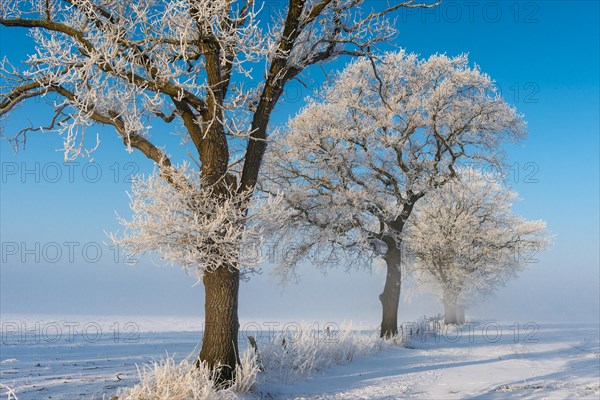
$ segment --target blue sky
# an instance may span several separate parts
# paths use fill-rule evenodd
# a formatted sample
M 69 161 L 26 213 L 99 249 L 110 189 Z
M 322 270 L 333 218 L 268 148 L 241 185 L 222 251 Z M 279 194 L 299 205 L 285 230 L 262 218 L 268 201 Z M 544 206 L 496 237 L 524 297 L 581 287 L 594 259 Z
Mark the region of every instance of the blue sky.
M 514 174 L 511 183 L 523 199 L 514 210 L 530 219 L 545 219 L 556 237 L 554 246 L 516 280 L 500 290 L 496 296 L 470 310 L 474 316 L 516 320 L 597 320 L 599 312 L 599 95 L 599 3 L 595 1 L 505 1 L 445 2 L 435 11 L 408 10 L 398 14 L 399 35 L 394 44 L 425 56 L 438 52 L 454 55 L 464 53 L 495 79 L 505 98 L 525 114 L 530 134 L 522 144 L 506 148 Z M 7 142 L 0 143 L 2 174 L 0 183 L 2 252 L 0 310 L 4 313 L 167 315 L 201 315 L 203 298 L 201 285 L 192 287 L 194 281 L 175 268 L 160 268 L 145 259 L 135 265 L 126 265 L 110 246 L 104 232 L 118 229 L 114 213 L 128 214 L 127 177 L 133 172 L 149 172 L 153 165 L 138 154 L 128 154 L 114 132 L 99 127 L 102 141 L 91 166 L 83 158 L 70 166 L 63 165 L 60 138 L 53 134 L 29 135 L 26 150 L 14 155 Z M 325 278 L 307 265 L 302 270 L 302 283 L 281 289 L 269 276 L 266 265 L 263 274 L 242 285 L 240 313 L 241 319 L 313 319 L 378 321 L 380 313 L 378 298 L 384 278 L 382 271 L 346 273 L 332 270 Z M 322 73 L 314 70 L 309 89 L 294 81 L 286 91 L 286 97 L 273 116 L 273 125 L 285 121 L 302 106 L 302 99 L 318 84 Z M 31 41 L 20 30 L 0 28 L 0 53 L 16 63 L 32 50 Z M 6 123 L 6 133 L 16 132 L 30 121 L 43 121 L 49 111 L 40 103 L 31 103 L 15 112 Z M 423 314 L 442 311 L 436 301 L 423 295 L 401 305 L 400 320 L 409 320 Z M 168 128 L 157 123 L 153 129 L 166 137 L 165 142 L 176 146 L 179 138 L 168 135 Z M 324 66 L 330 72 L 342 67 L 344 59 Z

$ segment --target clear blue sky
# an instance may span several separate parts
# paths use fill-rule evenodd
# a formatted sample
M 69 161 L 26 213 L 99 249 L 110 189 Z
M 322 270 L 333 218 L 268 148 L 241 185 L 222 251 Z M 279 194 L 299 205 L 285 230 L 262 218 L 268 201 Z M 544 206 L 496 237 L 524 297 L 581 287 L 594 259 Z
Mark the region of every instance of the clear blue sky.
M 496 80 L 506 99 L 524 113 L 529 125 L 529 136 L 523 144 L 507 149 L 516 176 L 511 181 L 523 199 L 514 209 L 527 218 L 548 220 L 549 229 L 556 235 L 555 245 L 515 281 L 486 302 L 470 310 L 474 316 L 524 320 L 597 320 L 599 311 L 599 36 L 599 3 L 595 1 L 505 1 L 445 2 L 439 9 L 427 11 L 412 10 L 399 13 L 397 23 L 401 33 L 394 44 L 425 56 L 438 52 L 456 55 L 464 52 Z M 102 140 L 91 167 L 83 159 L 70 166 L 63 165 L 60 138 L 53 134 L 30 134 L 26 150 L 15 155 L 4 140 L 0 145 L 2 175 L 0 183 L 2 252 L 0 308 L 1 313 L 167 315 L 201 315 L 203 299 L 202 286 L 192 287 L 193 280 L 177 269 L 157 268 L 148 259 L 129 267 L 104 242 L 109 242 L 104 233 L 118 228 L 114 213 L 128 214 L 127 175 L 133 172 L 150 172 L 152 165 L 138 154 L 129 155 L 112 130 L 93 128 L 90 133 L 100 132 Z M 325 277 L 305 266 L 302 283 L 282 290 L 269 277 L 267 265 L 263 274 L 242 285 L 240 312 L 241 319 L 312 319 L 379 321 L 380 307 L 377 297 L 384 285 L 382 272 L 347 274 L 334 271 Z M 32 48 L 31 40 L 20 30 L 0 28 L 0 53 L 18 63 Z M 42 103 L 31 103 L 15 112 L 6 123 L 7 135 L 32 122 L 43 121 L 49 112 Z M 301 99 L 311 91 L 294 82 L 273 117 L 274 124 L 287 120 L 302 104 Z M 442 311 L 435 301 L 422 297 L 401 305 L 400 320 L 410 320 L 421 314 Z M 168 138 L 163 141 L 175 146 L 179 138 L 168 135 L 168 128 L 157 123 L 153 133 Z M 342 60 L 325 66 L 330 72 L 343 66 Z M 304 79 L 314 87 L 322 74 L 315 72 L 313 79 Z

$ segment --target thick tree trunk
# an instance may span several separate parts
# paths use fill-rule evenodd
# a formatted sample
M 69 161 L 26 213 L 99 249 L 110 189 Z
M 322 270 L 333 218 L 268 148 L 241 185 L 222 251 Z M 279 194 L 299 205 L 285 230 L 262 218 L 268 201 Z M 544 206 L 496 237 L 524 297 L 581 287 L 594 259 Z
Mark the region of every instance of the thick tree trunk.
M 460 305 L 455 297 L 451 296 L 447 296 L 444 300 L 444 307 L 445 311 L 444 320 L 445 324 L 464 324 L 465 320 L 464 307 Z
M 223 266 L 212 272 L 205 273 L 203 280 L 205 291 L 205 322 L 204 335 L 199 360 L 208 364 L 217 373 L 217 380 L 219 384 L 226 384 L 234 380 L 235 367 L 239 362 L 238 339 L 238 331 L 239 327 L 238 316 L 239 270 Z
M 384 289 L 379 297 L 382 304 L 382 319 L 380 337 L 389 337 L 396 336 L 398 332 L 398 310 L 401 286 L 401 255 L 399 247 L 394 241 L 385 242 L 388 244 L 388 249 L 384 258 L 387 266 L 387 271 Z

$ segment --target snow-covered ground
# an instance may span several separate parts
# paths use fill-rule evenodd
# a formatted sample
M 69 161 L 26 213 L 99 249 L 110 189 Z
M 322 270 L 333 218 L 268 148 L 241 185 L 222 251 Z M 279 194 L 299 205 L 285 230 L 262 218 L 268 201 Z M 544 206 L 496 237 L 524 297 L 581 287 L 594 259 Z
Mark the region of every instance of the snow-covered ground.
M 492 399 L 509 398 L 590 398 L 597 399 L 600 395 L 600 357 L 598 324 L 541 324 L 533 336 L 534 326 L 520 327 L 519 338 L 515 337 L 516 325 L 482 324 L 465 328 L 461 335 L 452 330 L 438 337 L 427 336 L 413 340 L 407 348 L 394 348 L 315 375 L 310 381 L 298 382 L 293 385 L 272 385 L 267 388 L 276 398 L 329 399 L 394 399 L 407 398 L 430 399 L 479 398 Z
M 464 327 L 462 333 L 452 329 L 437 336 L 429 335 L 416 337 L 404 347 L 389 347 L 375 354 L 356 358 L 349 364 L 317 372 L 308 380 L 277 382 L 261 379 L 254 397 L 274 399 L 308 399 L 487 398 L 598 398 L 600 394 L 600 330 L 598 324 L 561 324 L 517 325 L 482 322 L 477 325 Z M 131 340 L 126 340 L 127 334 L 121 329 L 119 337 L 107 329 L 101 338 L 93 337 L 89 326 L 86 337 L 80 334 L 70 337 L 63 332 L 58 340 L 53 339 L 51 327 L 47 324 L 45 335 L 37 335 L 32 331 L 15 333 L 3 324 L 0 364 L 1 383 L 13 388 L 20 399 L 44 399 L 111 398 L 119 387 L 134 385 L 137 380 L 136 366 L 165 356 L 167 352 L 180 360 L 195 349 L 201 335 L 196 332 L 141 332 Z
M 183 358 L 194 349 L 200 336 L 198 332 L 184 333 L 140 333 L 139 340 L 125 340 L 115 341 L 113 335 L 105 334 L 101 339 L 83 340 L 81 336 L 70 340 L 62 340 L 55 343 L 29 341 L 24 343 L 3 343 L 0 360 L 0 382 L 10 387 L 15 391 L 19 399 L 42 399 L 47 398 L 58 399 L 101 398 L 104 393 L 108 398 L 115 393 L 117 388 L 124 386 L 131 386 L 137 382 L 138 375 L 136 365 L 142 365 L 165 357 L 167 352 L 179 359 Z

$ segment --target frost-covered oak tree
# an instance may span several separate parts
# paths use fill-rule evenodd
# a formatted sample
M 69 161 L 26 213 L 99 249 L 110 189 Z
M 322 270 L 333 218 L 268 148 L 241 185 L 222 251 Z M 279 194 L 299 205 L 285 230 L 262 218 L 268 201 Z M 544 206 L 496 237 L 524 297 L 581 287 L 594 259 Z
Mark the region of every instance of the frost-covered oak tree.
M 492 80 L 477 67 L 469 67 L 467 56 L 450 57 L 438 54 L 425 59 L 401 51 L 386 54 L 376 61 L 373 57 L 358 59 L 345 69 L 282 130 L 281 138 L 273 143 L 269 155 L 274 174 L 264 183 L 265 191 L 277 190 L 284 193 L 284 204 L 289 210 L 289 220 L 277 235 L 297 242 L 296 252 L 279 263 L 279 271 L 287 278 L 301 259 L 307 258 L 324 267 L 335 265 L 345 256 L 347 267 L 370 267 L 374 257 L 385 260 L 387 268 L 385 286 L 380 298 L 383 310 L 381 336 L 397 335 L 397 317 L 401 283 L 400 252 L 403 228 L 417 201 L 455 176 L 457 163 L 467 161 L 500 167 L 502 163 L 501 143 L 519 141 L 525 135 L 523 118 L 500 97 Z
M 205 329 L 200 359 L 216 369 L 221 378 L 229 380 L 238 361 L 238 290 L 241 264 L 237 258 L 241 238 L 246 238 L 246 222 L 252 192 L 259 175 L 265 149 L 269 119 L 287 84 L 309 67 L 341 55 L 360 56 L 368 53 L 372 47 L 393 37 L 396 31 L 388 15 L 404 7 L 432 7 L 436 4 L 420 4 L 408 0 L 387 5 L 378 2 L 368 7 L 363 0 L 294 0 L 254 4 L 254 0 L 158 0 L 138 1 L 102 0 L 3 0 L 0 5 L 0 26 L 28 29 L 36 48 L 22 64 L 3 59 L 0 65 L 3 85 L 0 94 L 0 116 L 5 117 L 16 107 L 32 98 L 48 99 L 54 113 L 45 127 L 26 127 L 11 139 L 16 147 L 24 142 L 27 134 L 35 130 L 56 131 L 64 137 L 64 159 L 71 160 L 94 149 L 98 142 L 85 136 L 92 125 L 104 125 L 114 129 L 128 151 L 139 151 L 158 166 L 157 175 L 135 186 L 133 204 L 134 216 L 122 241 L 136 250 L 156 251 L 167 259 L 195 269 L 205 285 Z M 171 125 L 179 132 L 199 168 L 195 173 L 172 158 L 175 151 L 165 148 L 167 132 L 158 132 L 150 126 L 158 120 Z
M 534 260 L 534 255 L 548 246 L 550 239 L 544 221 L 530 221 L 512 214 L 511 205 L 517 198 L 517 194 L 508 187 L 492 180 L 479 170 L 465 168 L 460 170 L 457 178 L 429 194 L 418 204 L 407 226 L 404 244 L 411 261 L 409 270 L 415 275 L 418 286 L 433 290 L 442 300 L 445 310 L 445 322 L 451 324 L 464 323 L 464 310 L 476 295 L 488 295 Z

